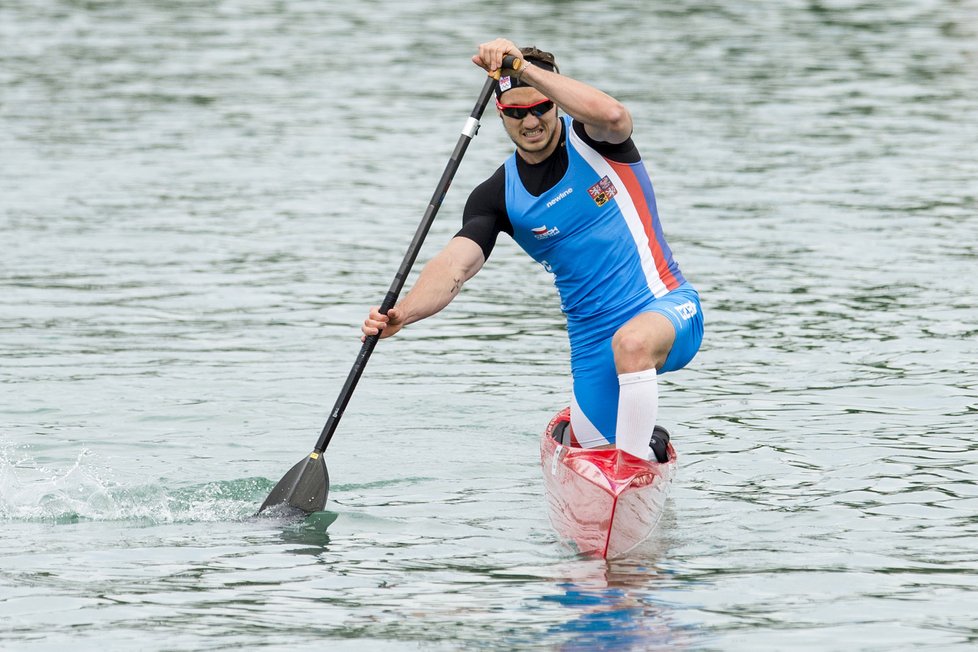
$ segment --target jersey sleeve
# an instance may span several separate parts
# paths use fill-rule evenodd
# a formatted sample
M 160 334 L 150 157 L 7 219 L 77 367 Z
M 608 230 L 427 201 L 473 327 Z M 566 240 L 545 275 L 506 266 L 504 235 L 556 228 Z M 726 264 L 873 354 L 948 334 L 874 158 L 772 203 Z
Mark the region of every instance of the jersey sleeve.
M 488 259 L 500 232 L 505 232 L 512 236 L 513 232 L 505 204 L 505 166 L 500 166 L 492 176 L 474 189 L 470 194 L 463 211 L 462 228 L 456 233 L 456 237 L 466 237 L 479 245 L 483 252 L 484 258 Z
M 603 156 L 613 161 L 621 163 L 636 163 L 641 160 L 638 150 L 631 137 L 620 143 L 616 144 L 593 140 L 586 132 L 584 124 L 574 119 L 572 125 L 576 134 L 580 137 L 591 147 Z

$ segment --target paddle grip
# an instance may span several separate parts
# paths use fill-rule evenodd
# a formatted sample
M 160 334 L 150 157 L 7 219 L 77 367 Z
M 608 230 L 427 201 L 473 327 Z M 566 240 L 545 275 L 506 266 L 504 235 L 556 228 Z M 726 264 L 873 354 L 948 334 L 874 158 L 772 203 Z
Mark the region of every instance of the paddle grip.
M 506 55 L 503 59 L 501 68 L 490 73 L 491 77 L 498 81 L 502 75 L 502 70 L 506 69 L 510 69 L 517 72 L 523 68 L 524 61 L 512 55 Z

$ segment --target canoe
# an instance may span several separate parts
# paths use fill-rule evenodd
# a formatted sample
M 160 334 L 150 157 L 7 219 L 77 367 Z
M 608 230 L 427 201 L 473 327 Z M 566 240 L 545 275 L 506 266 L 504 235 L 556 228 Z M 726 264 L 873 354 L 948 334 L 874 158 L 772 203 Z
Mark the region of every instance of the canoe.
M 668 490 L 677 468 L 677 455 L 671 443 L 667 444 L 667 462 L 648 461 L 617 449 L 587 449 L 560 444 L 554 437 L 554 433 L 562 431 L 570 420 L 569 408 L 565 408 L 550 421 L 541 440 L 541 461 L 550 520 L 560 538 L 574 544 L 579 552 L 586 555 L 607 558 L 621 557 L 636 549 L 649 539 L 662 514 Z

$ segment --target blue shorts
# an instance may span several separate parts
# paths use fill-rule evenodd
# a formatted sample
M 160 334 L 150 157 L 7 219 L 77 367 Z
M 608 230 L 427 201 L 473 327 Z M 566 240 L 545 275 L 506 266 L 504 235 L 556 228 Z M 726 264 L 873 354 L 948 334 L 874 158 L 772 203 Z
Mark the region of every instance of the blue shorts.
M 571 415 L 574 437 L 581 445 L 589 447 L 615 442 L 619 386 L 611 340 L 619 328 L 636 315 L 648 312 L 660 313 L 669 319 L 675 329 L 675 340 L 660 373 L 681 369 L 691 361 L 700 348 L 704 330 L 704 322 L 698 294 L 693 285 L 685 284 L 658 299 L 651 300 L 625 319 L 608 327 L 598 338 L 589 337 L 585 343 L 577 344 L 572 340 L 573 401 L 571 408 Z

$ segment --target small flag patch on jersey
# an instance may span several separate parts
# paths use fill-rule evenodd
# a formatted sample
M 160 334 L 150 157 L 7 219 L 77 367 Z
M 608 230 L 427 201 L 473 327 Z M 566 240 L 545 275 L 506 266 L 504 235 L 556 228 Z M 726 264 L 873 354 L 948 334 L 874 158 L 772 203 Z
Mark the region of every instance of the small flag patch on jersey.
M 546 224 L 542 226 L 533 228 L 532 227 L 531 231 L 537 240 L 541 240 L 553 237 L 560 234 L 559 228 L 557 227 L 548 228 Z
M 617 194 L 617 189 L 606 174 L 600 181 L 589 188 L 588 192 L 598 206 L 602 206 L 613 197 Z

